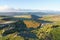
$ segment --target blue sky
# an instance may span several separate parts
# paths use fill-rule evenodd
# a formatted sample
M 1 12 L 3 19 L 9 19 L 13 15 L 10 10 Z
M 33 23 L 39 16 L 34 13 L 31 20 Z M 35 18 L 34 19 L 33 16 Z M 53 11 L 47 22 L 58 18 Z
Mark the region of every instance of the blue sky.
M 60 11 L 60 0 L 0 0 L 0 6 L 2 7 L 6 7 L 7 6 L 13 8 L 14 8 L 27 9 L 32 9 L 45 10 L 53 10 Z

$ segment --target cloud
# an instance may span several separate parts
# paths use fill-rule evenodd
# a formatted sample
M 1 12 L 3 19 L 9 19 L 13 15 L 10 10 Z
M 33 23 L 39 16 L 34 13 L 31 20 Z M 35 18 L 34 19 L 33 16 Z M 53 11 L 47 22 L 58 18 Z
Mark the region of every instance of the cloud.
M 25 12 L 30 11 L 28 12 L 32 11 L 30 12 L 35 11 L 36 11 L 38 10 L 26 9 L 15 8 L 9 7 L 11 6 L 3 5 L 5 6 L 0 6 L 0 12 Z
M 57 8 L 53 7 L 41 7 L 38 9 L 43 10 L 54 11 L 60 11 L 60 8 L 55 7 Z
M 0 12 L 9 12 L 18 11 L 18 8 L 13 8 L 6 5 L 2 6 L 0 6 Z
M 13 8 L 9 6 L 8 5 L 0 6 L 0 12 L 21 12 L 21 11 L 23 12 L 24 11 L 24 12 L 31 11 L 32 12 L 33 11 L 33 12 L 36 12 L 36 11 L 41 11 L 41 10 L 54 10 L 54 11 L 60 11 L 60 9 L 57 8 L 54 9 L 54 8 L 48 8 L 48 7 L 39 8 L 38 10 L 35 10 L 35 9 L 20 9 L 20 8 Z M 39 10 L 40 9 L 40 10 Z
M 0 11 L 2 11 L 10 8 L 6 5 L 4 6 L 0 6 Z

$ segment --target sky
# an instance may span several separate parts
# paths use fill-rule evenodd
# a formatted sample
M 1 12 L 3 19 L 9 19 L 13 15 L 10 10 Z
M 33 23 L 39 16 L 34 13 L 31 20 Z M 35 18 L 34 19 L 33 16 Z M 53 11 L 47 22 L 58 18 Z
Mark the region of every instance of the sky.
M 13 10 L 16 9 L 28 9 L 37 10 L 35 9 L 40 10 L 51 10 L 60 11 L 60 0 L 0 0 L 0 11 L 5 11 L 3 10 L 10 9 L 10 10 L 13 9 Z

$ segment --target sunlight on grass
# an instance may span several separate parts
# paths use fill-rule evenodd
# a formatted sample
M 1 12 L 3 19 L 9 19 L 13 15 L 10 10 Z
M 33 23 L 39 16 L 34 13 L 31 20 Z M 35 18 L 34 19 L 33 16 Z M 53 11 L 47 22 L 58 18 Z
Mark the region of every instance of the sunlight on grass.
M 25 25 L 26 23 L 27 28 L 36 28 L 40 26 L 40 23 L 30 20 L 24 20 Z

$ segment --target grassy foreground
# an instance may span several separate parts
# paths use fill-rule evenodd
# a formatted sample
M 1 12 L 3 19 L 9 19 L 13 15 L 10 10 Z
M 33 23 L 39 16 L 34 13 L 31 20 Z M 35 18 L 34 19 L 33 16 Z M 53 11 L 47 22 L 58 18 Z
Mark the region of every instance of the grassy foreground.
M 38 19 L 32 18 L 31 14 L 30 16 L 29 14 L 30 18 L 27 18 L 23 16 L 21 19 L 21 17 L 17 17 L 15 16 L 16 17 L 3 16 L 0 17 L 0 40 L 60 40 L 60 16 L 55 16 L 57 15 L 53 16 L 46 16 L 39 18 L 37 17 L 39 16 L 36 16 L 37 18 Z M 44 23 L 41 22 L 42 20 L 43 22 Z M 34 16 L 36 15 L 33 15 L 33 17 Z M 48 21 L 48 22 L 47 23 L 47 21 Z M 50 22 L 52 23 L 49 23 Z

